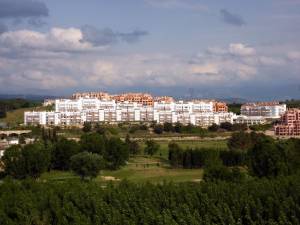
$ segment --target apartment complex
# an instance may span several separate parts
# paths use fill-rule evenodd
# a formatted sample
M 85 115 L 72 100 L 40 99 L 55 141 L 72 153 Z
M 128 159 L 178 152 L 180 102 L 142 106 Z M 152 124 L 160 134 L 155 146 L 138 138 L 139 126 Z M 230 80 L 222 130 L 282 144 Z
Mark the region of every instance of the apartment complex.
M 25 112 L 24 119 L 26 125 L 35 125 L 37 124 L 49 126 L 53 125 L 62 126 L 76 126 L 81 125 L 85 122 L 100 122 L 109 123 L 132 122 L 151 122 L 155 121 L 159 123 L 169 122 L 174 123 L 179 122 L 183 124 L 190 124 L 206 127 L 211 125 L 214 123 L 219 124 L 223 122 L 228 122 L 233 123 L 234 114 L 225 111 L 217 112 L 215 110 L 215 101 L 202 100 L 188 101 L 163 101 L 161 100 L 155 101 L 151 105 L 147 100 L 133 99 L 135 101 L 126 101 L 122 99 L 119 101 L 112 99 L 107 100 L 107 99 L 92 98 L 84 97 L 86 98 L 62 99 L 57 99 L 55 102 L 55 111 L 47 112 Z
M 280 122 L 279 124 L 274 126 L 275 134 L 275 135 L 282 136 L 300 136 L 300 109 L 291 109 L 287 111 L 281 116 Z
M 132 103 L 136 103 L 143 106 L 154 106 L 155 103 L 173 103 L 175 102 L 174 98 L 173 98 L 169 96 L 160 96 L 154 97 L 150 94 L 146 93 L 125 93 L 116 95 L 112 95 L 108 93 L 104 92 L 84 92 L 82 93 L 76 93 L 72 95 L 72 99 L 89 98 L 91 99 L 96 98 L 96 99 L 108 101 L 109 100 L 113 100 L 117 103 L 122 103 L 127 102 Z M 228 112 L 228 108 L 226 103 L 213 100 L 200 100 L 203 103 L 208 102 L 209 104 L 213 104 L 213 106 L 212 110 L 215 112 Z M 192 100 L 192 102 L 195 102 L 200 101 L 199 100 Z
M 265 118 L 276 119 L 280 118 L 281 115 L 285 113 L 286 109 L 286 104 L 281 104 L 278 102 L 260 102 L 256 103 L 247 103 L 241 106 L 241 115 L 252 117 L 250 116 L 260 116 Z

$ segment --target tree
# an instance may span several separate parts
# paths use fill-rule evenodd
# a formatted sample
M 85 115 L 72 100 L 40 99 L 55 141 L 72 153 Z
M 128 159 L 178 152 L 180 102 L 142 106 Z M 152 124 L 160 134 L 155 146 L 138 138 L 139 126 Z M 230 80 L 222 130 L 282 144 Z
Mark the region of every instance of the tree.
M 51 160 L 51 150 L 42 143 L 40 142 L 37 143 L 25 145 L 23 149 L 22 150 L 22 155 L 24 158 L 26 175 L 31 177 L 34 178 L 38 178 L 42 173 L 47 171 L 50 166 Z
M 174 127 L 174 131 L 177 133 L 182 133 L 182 127 L 183 127 L 181 123 L 180 122 L 176 122 Z
M 25 163 L 24 159 L 22 155 L 22 147 L 18 145 L 14 145 L 10 147 L 4 152 L 4 154 L 2 158 L 1 158 L 4 164 L 5 168 L 4 167 L 5 173 L 5 174 L 13 177 L 19 179 L 25 178 L 26 177 L 25 168 Z
M 125 141 L 126 145 L 127 144 L 129 151 L 130 154 L 135 155 L 140 153 L 140 147 L 137 141 L 133 140 L 131 140 L 129 134 L 127 134 Z
M 236 168 L 231 169 L 222 165 L 217 165 L 215 166 L 211 166 L 206 168 L 204 171 L 203 179 L 206 181 L 217 181 L 219 180 L 233 182 L 238 182 L 242 181 L 245 177 L 243 173 L 241 172 L 239 168 L 236 167 Z
M 89 122 L 84 122 L 83 129 L 82 127 L 83 132 L 88 133 L 86 132 L 91 132 L 92 128 L 92 124 Z
M 229 139 L 227 144 L 229 149 L 232 150 L 241 150 L 246 151 L 252 147 L 254 143 L 253 142 L 252 136 L 248 133 L 242 132 L 235 132 L 237 133 L 233 133 L 230 139 Z
M 154 133 L 158 134 L 162 134 L 164 130 L 164 129 L 163 125 L 159 124 L 156 124 L 153 129 Z
M 25 138 L 24 135 L 20 135 L 19 138 L 19 144 L 26 144 Z
M 97 123 L 95 126 L 96 133 L 100 134 L 101 135 L 106 135 L 107 131 L 107 129 L 103 126 L 101 124 Z
M 33 144 L 25 145 L 24 147 L 18 146 L 12 146 L 6 150 L 2 159 L 4 163 L 5 167 L 5 172 L 6 174 L 18 179 L 22 179 L 28 177 L 37 178 L 50 167 L 50 160 L 51 156 L 50 149 L 46 147 L 43 143 L 35 143 Z
M 65 138 L 61 138 L 55 144 L 52 151 L 52 167 L 53 169 L 64 170 L 68 170 L 70 167 L 70 158 L 74 155 L 80 152 L 80 148 L 79 144 L 75 141 L 73 140 L 69 140 Z
M 110 169 L 114 169 L 114 170 L 118 169 L 122 166 L 125 165 L 126 162 L 129 158 L 129 151 L 128 147 L 121 139 L 114 137 L 113 137 L 108 140 L 105 153 L 104 156 L 105 161 L 106 159 L 107 167 Z
M 300 170 L 300 140 L 298 139 L 292 138 L 286 141 L 283 141 L 279 143 L 279 148 L 285 153 L 287 160 L 289 171 L 289 173 L 295 173 Z
M 163 125 L 163 130 L 166 132 L 173 132 L 174 128 L 172 124 L 173 123 L 165 122 Z
M 160 145 L 153 140 L 147 140 L 146 142 L 146 146 L 144 150 L 145 153 L 152 156 L 157 152 L 158 152 L 158 151 L 160 147 Z
M 214 123 L 212 125 L 208 127 L 208 130 L 212 132 L 217 132 L 219 129 L 219 125 L 218 125 Z
M 181 147 L 176 143 L 174 142 L 170 142 L 168 145 L 169 150 L 169 154 L 168 158 L 170 162 L 170 164 L 174 167 L 182 167 L 183 165 L 183 151 Z
M 91 179 L 97 177 L 97 176 L 102 168 L 104 167 L 103 158 L 98 154 L 87 152 L 83 152 L 75 155 L 71 157 L 71 165 L 70 163 L 71 168 L 76 174 L 80 176 L 83 181 L 86 177 Z
M 82 152 L 85 151 L 95 153 L 102 155 L 104 154 L 105 150 L 105 137 L 97 133 L 86 133 L 81 136 L 80 143 L 80 147 Z
M 284 151 L 278 146 L 272 138 L 264 136 L 259 137 L 254 146 L 250 149 L 249 154 L 249 166 L 250 172 L 254 175 L 258 177 L 275 177 L 280 175 L 284 175 L 288 172 L 288 168 L 286 160 Z
M 233 126 L 230 122 L 224 122 L 220 124 L 220 128 L 223 129 L 228 130 L 226 131 L 231 131 Z

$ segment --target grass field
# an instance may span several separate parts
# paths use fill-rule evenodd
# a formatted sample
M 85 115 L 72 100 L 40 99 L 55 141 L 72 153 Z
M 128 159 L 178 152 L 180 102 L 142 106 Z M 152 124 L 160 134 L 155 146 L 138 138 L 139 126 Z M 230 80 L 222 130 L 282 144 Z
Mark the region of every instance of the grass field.
M 188 148 L 204 148 L 223 149 L 227 149 L 227 140 L 200 140 L 202 141 L 197 140 L 193 141 L 189 140 L 190 141 L 175 141 L 176 143 L 184 149 Z M 160 148 L 158 152 L 157 151 L 156 156 L 166 159 L 168 158 L 168 147 L 169 141 L 157 141 L 157 142 L 160 146 Z M 144 148 L 145 146 L 144 142 L 140 142 L 141 147 Z
M 203 169 L 172 169 L 169 165 L 167 161 L 162 159 L 158 157 L 152 157 L 138 156 L 130 159 L 127 165 L 120 169 L 115 171 L 101 171 L 100 175 L 96 178 L 96 182 L 103 183 L 113 181 L 117 182 L 122 180 L 126 180 L 138 183 L 149 182 L 154 183 L 171 182 L 199 182 L 203 175 Z M 54 181 L 62 181 L 72 179 L 79 179 L 79 177 L 70 172 L 55 171 L 51 171 L 42 175 L 41 180 Z
M 170 182 L 197 182 L 201 181 L 203 174 L 203 169 L 175 169 L 171 168 L 167 159 L 168 157 L 168 141 L 160 141 L 160 150 L 153 157 L 142 155 L 131 157 L 126 166 L 125 166 L 118 170 L 114 171 L 105 170 L 96 178 L 96 182 L 104 183 L 110 181 L 115 181 L 126 180 L 138 183 L 149 182 L 155 183 Z M 220 149 L 227 149 L 226 140 L 204 140 L 202 141 L 175 141 L 183 148 L 191 147 L 193 148 L 198 147 Z M 79 179 L 79 177 L 74 175 L 70 172 L 53 171 L 44 174 L 41 179 L 52 181 L 62 181 L 68 179 Z M 141 140 L 140 144 L 143 149 L 145 144 Z

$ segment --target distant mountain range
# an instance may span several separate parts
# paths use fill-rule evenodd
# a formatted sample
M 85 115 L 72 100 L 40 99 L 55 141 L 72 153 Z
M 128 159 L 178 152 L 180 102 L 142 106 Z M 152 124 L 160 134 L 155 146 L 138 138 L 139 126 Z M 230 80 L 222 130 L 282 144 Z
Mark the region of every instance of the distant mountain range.
M 240 104 L 244 103 L 249 102 L 249 100 L 241 98 L 221 98 L 217 99 L 217 100 L 225 102 L 228 104 L 236 103 Z
M 19 94 L 21 95 L 9 94 L 0 94 L 0 99 L 22 99 L 38 101 L 43 101 L 45 99 L 53 99 L 63 97 L 61 96 L 53 96 L 37 95 L 25 95 Z

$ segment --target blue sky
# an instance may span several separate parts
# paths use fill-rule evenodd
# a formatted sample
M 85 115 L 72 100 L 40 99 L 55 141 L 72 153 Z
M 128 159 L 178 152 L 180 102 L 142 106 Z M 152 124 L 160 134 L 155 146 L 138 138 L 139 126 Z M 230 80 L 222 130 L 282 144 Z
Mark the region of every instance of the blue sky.
M 157 95 L 162 94 L 178 96 L 206 98 L 211 97 L 216 98 L 237 97 L 256 100 L 300 98 L 300 46 L 299 42 L 300 26 L 300 0 L 254 0 L 248 1 L 226 0 L 108 0 L 50 0 L 0 0 L 0 94 L 34 94 L 67 95 L 76 91 L 103 90 L 112 92 L 133 91 L 147 91 Z

